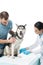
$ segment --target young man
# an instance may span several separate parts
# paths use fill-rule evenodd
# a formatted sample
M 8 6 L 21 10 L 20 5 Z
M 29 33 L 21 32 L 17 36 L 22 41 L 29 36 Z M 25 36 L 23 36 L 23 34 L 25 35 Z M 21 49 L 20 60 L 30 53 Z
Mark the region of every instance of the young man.
M 9 20 L 9 14 L 5 11 L 4 11 L 0 13 L 0 56 L 4 55 L 3 54 L 4 48 L 6 44 L 15 42 L 15 38 L 13 38 L 13 37 L 7 40 L 7 37 L 8 33 L 13 34 L 15 33 L 12 31 L 12 21 Z
M 40 43 L 41 48 L 42 49 L 35 53 L 40 53 L 41 55 L 40 61 L 40 65 L 43 65 L 43 23 L 39 21 L 35 23 L 34 26 L 34 30 L 37 35 L 38 33 L 37 41 L 35 42 L 36 43 L 31 46 L 26 48 L 28 51 L 28 49 L 32 52 L 31 50 L 38 46 Z

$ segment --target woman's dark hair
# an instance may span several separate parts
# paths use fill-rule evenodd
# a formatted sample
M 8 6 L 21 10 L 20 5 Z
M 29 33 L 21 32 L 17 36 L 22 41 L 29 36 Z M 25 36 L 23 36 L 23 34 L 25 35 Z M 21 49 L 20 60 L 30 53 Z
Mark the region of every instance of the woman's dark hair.
M 7 20 L 9 16 L 8 12 L 4 11 L 0 13 L 0 16 L 1 20 L 3 17 L 6 21 Z
M 34 26 L 40 30 L 43 29 L 43 23 L 39 21 L 35 23 Z

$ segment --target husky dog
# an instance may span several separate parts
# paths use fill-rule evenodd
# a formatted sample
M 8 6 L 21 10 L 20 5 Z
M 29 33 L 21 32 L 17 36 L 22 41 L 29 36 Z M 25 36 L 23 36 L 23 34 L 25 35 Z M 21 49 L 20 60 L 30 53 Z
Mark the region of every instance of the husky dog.
M 4 53 L 4 55 L 8 56 L 6 55 L 11 56 L 13 57 L 14 56 L 18 56 L 19 52 L 20 45 L 23 40 L 26 29 L 26 24 L 24 25 L 17 25 L 16 23 L 17 29 L 13 36 L 11 36 L 16 38 L 16 39 L 15 43 L 10 44 L 9 46 L 5 46 Z

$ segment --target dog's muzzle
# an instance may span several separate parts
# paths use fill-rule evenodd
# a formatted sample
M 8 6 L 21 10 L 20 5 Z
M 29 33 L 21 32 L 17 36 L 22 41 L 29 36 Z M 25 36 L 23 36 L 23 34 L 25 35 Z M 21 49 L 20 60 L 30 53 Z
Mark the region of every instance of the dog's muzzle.
M 22 31 L 20 31 L 20 35 L 23 35 Z

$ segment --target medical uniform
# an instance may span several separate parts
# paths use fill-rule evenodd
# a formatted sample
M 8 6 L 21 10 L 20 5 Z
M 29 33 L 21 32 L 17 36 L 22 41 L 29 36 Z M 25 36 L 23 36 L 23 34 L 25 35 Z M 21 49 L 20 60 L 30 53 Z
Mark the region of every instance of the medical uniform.
M 43 34 L 38 35 L 37 40 L 36 40 L 35 44 L 32 45 L 32 46 L 29 47 L 30 50 L 34 49 L 36 47 L 39 45 L 41 46 L 41 50 L 40 51 L 38 51 L 38 53 L 40 53 L 41 54 L 41 57 L 40 57 L 40 65 L 43 65 Z M 37 53 L 37 52 L 36 53 Z

